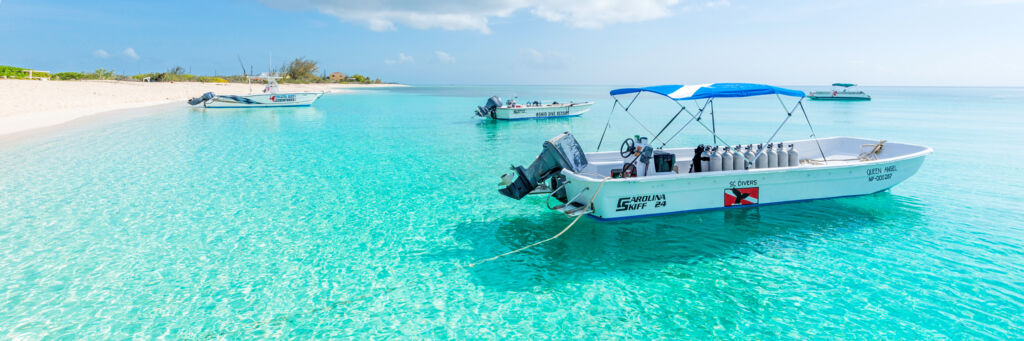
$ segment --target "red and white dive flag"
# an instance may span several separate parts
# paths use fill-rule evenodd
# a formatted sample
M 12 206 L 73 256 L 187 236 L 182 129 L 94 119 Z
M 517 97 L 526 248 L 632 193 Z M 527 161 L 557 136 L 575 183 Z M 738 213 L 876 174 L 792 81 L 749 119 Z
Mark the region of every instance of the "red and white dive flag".
M 724 207 L 757 204 L 759 195 L 758 191 L 759 187 L 749 187 L 747 188 L 733 188 L 724 190 Z

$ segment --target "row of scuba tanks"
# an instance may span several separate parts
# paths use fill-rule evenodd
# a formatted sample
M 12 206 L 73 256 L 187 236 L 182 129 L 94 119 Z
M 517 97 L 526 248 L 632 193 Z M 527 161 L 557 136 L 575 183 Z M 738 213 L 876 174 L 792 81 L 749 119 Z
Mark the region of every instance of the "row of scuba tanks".
M 696 163 L 693 168 L 695 172 L 740 170 L 751 168 L 774 168 L 799 166 L 799 152 L 790 144 L 786 147 L 781 143 L 776 144 L 768 144 L 766 148 L 763 144 L 742 146 L 738 145 L 732 148 L 728 146 L 698 146 L 695 151 L 699 157 L 699 169 Z M 753 160 L 749 166 L 745 165 L 745 160 Z M 763 149 L 763 154 L 759 156 Z

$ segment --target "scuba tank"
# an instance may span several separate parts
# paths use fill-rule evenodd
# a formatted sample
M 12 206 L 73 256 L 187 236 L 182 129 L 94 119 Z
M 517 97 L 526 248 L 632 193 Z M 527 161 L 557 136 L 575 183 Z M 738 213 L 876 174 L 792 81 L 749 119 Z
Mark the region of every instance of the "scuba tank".
M 737 145 L 733 151 L 733 163 L 732 170 L 741 170 L 745 169 L 743 155 L 742 150 L 742 146 Z
M 734 170 L 734 164 L 733 155 L 728 146 L 725 146 L 722 155 L 722 170 L 727 171 Z
M 757 151 L 754 155 L 759 155 L 755 161 L 755 168 L 760 169 L 768 167 L 768 162 L 765 151 L 765 148 L 763 144 L 759 144 Z
M 710 164 L 710 153 L 709 151 L 711 147 L 706 145 L 700 155 L 700 159 L 701 171 L 708 172 L 706 171 L 711 171 Z
M 714 146 L 711 153 L 709 163 L 710 161 L 710 171 L 722 171 L 723 164 L 722 163 L 722 154 L 718 146 Z
M 793 144 L 789 144 L 788 157 L 788 163 L 790 167 L 793 167 L 800 166 L 799 159 L 799 155 Z
M 746 152 L 744 153 L 745 159 L 745 164 L 744 169 L 756 168 L 755 167 L 754 158 L 756 155 L 752 144 L 748 144 L 746 148 Z
M 778 155 L 774 148 L 774 144 L 769 143 L 767 146 L 766 156 L 767 155 L 768 168 L 778 168 Z
M 776 151 L 778 155 L 777 160 L 778 158 L 778 167 L 782 168 L 784 167 L 788 167 L 788 153 L 784 147 L 783 143 L 779 142 L 777 146 Z

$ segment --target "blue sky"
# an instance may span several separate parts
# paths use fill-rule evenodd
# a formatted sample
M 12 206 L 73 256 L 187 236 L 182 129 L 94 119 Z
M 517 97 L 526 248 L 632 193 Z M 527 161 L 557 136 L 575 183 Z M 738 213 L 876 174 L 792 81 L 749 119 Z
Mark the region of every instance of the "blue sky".
M 325 70 L 360 74 L 413 84 L 627 84 L 738 82 L 807 85 L 846 81 L 869 85 L 927 85 L 1024 86 L 1024 0 L 901 1 L 824 1 L 662 0 L 483 0 L 473 1 L 451 0 L 340 0 L 82 1 L 0 0 L 0 64 L 54 71 L 89 71 L 101 67 L 127 74 L 162 71 L 179 64 L 195 73 L 240 74 L 236 54 L 258 71 L 266 71 L 271 53 L 275 65 L 296 57 L 315 59 Z

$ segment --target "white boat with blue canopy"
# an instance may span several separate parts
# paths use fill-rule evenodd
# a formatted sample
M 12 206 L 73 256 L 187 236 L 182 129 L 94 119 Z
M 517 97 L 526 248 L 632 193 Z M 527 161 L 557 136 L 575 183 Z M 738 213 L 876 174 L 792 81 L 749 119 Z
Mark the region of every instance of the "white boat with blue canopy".
M 887 190 L 916 173 L 933 149 L 924 146 L 855 137 L 836 137 L 818 138 L 803 106 L 804 92 L 767 85 L 743 83 L 716 83 L 696 85 L 665 85 L 611 90 L 610 95 L 616 100 L 595 152 L 586 153 L 570 132 L 563 133 L 543 143 L 543 151 L 529 167 L 513 167 L 513 173 L 504 175 L 500 193 L 518 200 L 529 194 L 546 194 L 548 207 L 572 216 L 587 214 L 597 219 L 610 220 L 723 208 L 743 207 L 870 194 Z M 776 96 L 783 109 L 779 126 L 764 140 L 733 144 L 726 141 L 714 126 L 714 100 L 752 96 Z M 643 92 L 673 100 L 680 108 L 657 133 L 648 129 L 630 110 Z M 618 151 L 599 151 L 613 115 L 619 109 L 629 114 L 651 138 L 636 136 L 624 139 Z M 713 144 L 693 147 L 665 148 L 689 126 L 710 134 Z M 809 139 L 777 141 L 776 136 L 795 114 L 804 118 L 810 131 Z M 783 97 L 796 98 L 795 103 L 787 104 Z M 633 98 L 625 103 L 618 98 L 629 95 Z M 694 111 L 683 103 L 695 102 Z M 552 208 L 551 197 L 561 202 Z M 711 126 L 701 119 L 710 116 Z
M 866 101 L 871 100 L 871 96 L 860 90 L 854 91 L 850 91 L 849 88 L 856 86 L 856 84 L 848 83 L 833 83 L 832 85 L 834 89 L 830 91 L 813 91 L 808 94 L 808 98 L 815 100 L 849 101 Z M 841 88 L 841 90 L 836 90 L 835 88 Z

